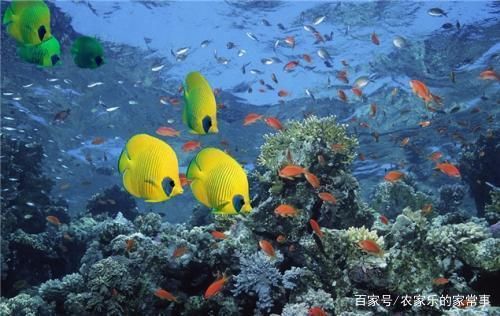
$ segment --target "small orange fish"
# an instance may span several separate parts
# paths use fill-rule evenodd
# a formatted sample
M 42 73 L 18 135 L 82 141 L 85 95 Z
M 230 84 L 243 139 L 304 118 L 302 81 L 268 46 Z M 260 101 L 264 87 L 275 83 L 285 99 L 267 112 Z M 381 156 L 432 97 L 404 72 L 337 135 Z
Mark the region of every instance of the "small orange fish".
M 493 70 L 486 70 L 480 73 L 480 78 L 483 80 L 500 80 L 500 78 L 498 74 Z
M 338 203 L 337 202 L 335 196 L 328 192 L 321 192 L 317 194 L 319 195 L 318 196 L 322 201 L 334 204 Z
M 289 36 L 285 38 L 284 41 L 286 44 L 293 48 L 295 47 L 295 38 L 293 36 Z
M 276 254 L 274 248 L 270 242 L 266 240 L 263 239 L 259 241 L 259 245 L 260 247 L 264 252 L 264 253 L 273 258 L 277 255 Z
M 188 251 L 188 247 L 186 246 L 179 246 L 173 251 L 172 258 L 178 258 L 182 256 Z
M 126 242 L 125 251 L 128 252 L 129 252 L 134 248 L 135 244 L 135 240 L 133 239 L 127 239 Z
M 305 170 L 304 175 L 306 179 L 313 188 L 315 188 L 315 189 L 320 187 L 320 182 L 317 176 L 312 173 L 306 171 Z
M 288 178 L 295 177 L 299 176 L 305 172 L 305 169 L 302 167 L 295 165 L 288 165 L 284 167 L 279 171 L 279 176 L 281 177 Z
M 321 228 L 317 221 L 311 218 L 309 222 L 311 227 L 316 235 L 321 238 L 323 237 L 323 231 L 322 233 Z
M 312 61 L 312 60 L 311 56 L 307 54 L 303 54 L 303 56 L 302 56 L 305 61 L 309 63 L 313 62 Z
M 433 208 L 433 205 L 431 204 L 426 204 L 422 206 L 421 211 L 424 215 L 427 215 L 431 213 Z
M 406 137 L 402 139 L 400 143 L 400 146 L 403 147 L 407 145 L 408 145 L 409 141 L 410 141 L 410 137 Z
M 190 152 L 196 150 L 196 149 L 201 147 L 201 143 L 198 141 L 188 141 L 182 146 L 182 150 L 185 152 Z
M 285 236 L 280 234 L 280 235 L 277 236 L 276 241 L 281 244 L 285 243 L 287 239 L 286 238 Z
M 67 233 L 66 232 L 63 234 L 63 238 L 69 242 L 72 242 L 73 241 L 73 237 Z
M 106 140 L 102 137 L 95 137 L 92 141 L 91 143 L 94 145 L 99 145 L 104 143 L 105 141 Z
M 347 84 L 349 83 L 349 81 L 347 77 L 347 72 L 345 71 L 339 71 L 337 74 L 337 79 L 338 79 L 343 82 Z
M 320 307 L 314 306 L 316 307 L 311 307 L 308 311 L 308 315 L 306 316 L 328 316 L 328 314 Z
M 187 179 L 187 178 L 186 174 L 183 173 L 179 173 L 179 177 L 182 188 L 183 187 L 189 184 L 190 184 L 191 181 Z
M 390 224 L 389 223 L 389 221 L 387 217 L 383 215 L 380 215 L 379 218 L 382 223 L 386 225 Z
M 263 115 L 255 113 L 250 113 L 244 118 L 243 125 L 244 126 L 246 126 L 255 123 L 263 118 Z
M 432 101 L 432 97 L 430 92 L 427 86 L 422 82 L 418 80 L 411 80 L 410 82 L 410 86 L 413 92 L 419 97 L 424 100 L 425 103 L 428 103 Z
M 176 106 L 180 104 L 180 100 L 177 98 L 169 98 L 168 102 L 169 100 L 169 102 L 172 106 Z
M 361 97 L 362 95 L 363 94 L 361 89 L 357 87 L 353 87 L 351 90 L 356 96 Z
M 391 171 L 390 171 L 384 176 L 384 180 L 389 182 L 393 182 L 401 180 L 404 176 L 405 175 L 403 172 L 395 170 Z
M 226 239 L 227 237 L 225 233 L 218 231 L 212 231 L 211 234 L 215 239 Z
M 299 61 L 292 61 L 288 62 L 284 67 L 283 70 L 287 72 L 293 71 L 299 64 Z
M 451 177 L 461 177 L 459 169 L 454 165 L 450 163 L 438 163 L 436 166 L 436 168 L 445 174 Z
M 158 288 L 154 293 L 154 295 L 161 299 L 170 301 L 177 302 L 177 298 L 174 295 L 167 291 L 161 288 Z
M 383 251 L 375 241 L 371 240 L 363 240 L 359 242 L 358 243 L 358 247 L 359 245 L 360 249 L 368 253 L 378 255 L 383 255 Z
M 347 97 L 344 91 L 340 89 L 337 91 L 339 99 L 344 102 L 347 102 Z
M 433 161 L 438 161 L 441 157 L 442 159 L 443 154 L 442 152 L 436 151 L 437 152 L 433 152 L 429 157 L 429 159 Z
M 431 125 L 431 121 L 422 121 L 417 124 L 421 127 L 427 127 Z
M 335 153 L 343 151 L 345 147 L 344 144 L 338 143 L 334 144 L 331 144 L 330 147 Z
M 443 277 L 439 277 L 434 279 L 433 278 L 433 283 L 436 285 L 444 285 L 448 283 L 449 283 L 449 279 Z
M 279 97 L 284 97 L 289 96 L 289 92 L 283 89 L 279 91 L 278 94 Z
M 373 102 L 370 106 L 370 115 L 371 117 L 375 117 L 377 113 L 377 105 L 374 103 Z
M 180 135 L 180 131 L 178 131 L 173 128 L 169 127 L 161 126 L 156 130 L 156 134 L 163 136 L 174 137 L 174 136 L 178 136 Z
M 267 125 L 273 128 L 278 130 L 282 130 L 283 128 L 282 124 L 281 124 L 280 120 L 274 117 L 266 117 L 264 120 Z
M 221 292 L 224 286 L 228 280 L 229 278 L 224 275 L 223 276 L 216 279 L 207 289 L 204 294 L 204 299 L 209 299 L 214 296 Z
M 50 223 L 54 225 L 58 225 L 57 226 L 61 225 L 61 223 L 59 219 L 55 216 L 50 215 L 46 217 L 46 220 Z
M 376 33 L 374 31 L 371 35 L 371 39 L 372 43 L 376 45 L 380 45 L 380 42 L 378 37 Z
M 284 217 L 294 217 L 298 214 L 297 210 L 294 206 L 287 204 L 282 204 L 275 208 L 275 209 L 274 213 L 279 216 Z
M 359 126 L 365 128 L 370 128 L 369 124 L 366 122 L 361 122 L 360 121 Z
M 321 155 L 321 154 L 317 156 L 318 163 L 322 166 L 325 166 L 326 165 L 326 161 L 323 155 Z

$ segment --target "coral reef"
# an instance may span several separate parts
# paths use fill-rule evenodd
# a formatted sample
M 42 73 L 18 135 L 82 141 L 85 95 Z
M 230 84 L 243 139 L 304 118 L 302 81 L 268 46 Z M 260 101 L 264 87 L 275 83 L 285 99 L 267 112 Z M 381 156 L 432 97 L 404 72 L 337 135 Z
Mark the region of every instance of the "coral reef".
M 410 182 L 381 183 L 377 187 L 370 208 L 359 199 L 357 182 L 348 169 L 354 156 L 355 139 L 346 136 L 344 127 L 336 124 L 333 117 L 319 119 L 312 117 L 302 122 L 289 122 L 286 130 L 266 137 L 260 167 L 249 177 L 260 184 L 256 188 L 253 213 L 245 217 L 203 216 L 197 213 L 189 224 L 162 223 L 160 214 L 142 213 L 127 217 L 115 205 L 131 210 L 129 202 L 100 204 L 94 198 L 92 205 L 101 205 L 98 212 L 89 211 L 56 226 L 46 225 L 44 229 L 35 233 L 18 228 L 15 215 L 2 212 L 2 225 L 10 225 L 7 239 L 2 236 L 2 258 L 7 264 L 6 271 L 10 276 L 12 257 L 25 246 L 31 255 L 36 252 L 53 274 L 19 287 L 17 296 L 0 299 L 1 314 L 24 315 L 308 315 L 314 307 L 334 315 L 365 315 L 407 313 L 423 315 L 452 313 L 455 309 L 448 306 L 405 306 L 401 303 L 393 305 L 359 306 L 357 296 L 452 295 L 469 295 L 493 294 L 500 270 L 500 239 L 493 237 L 485 220 L 424 211 L 423 206 L 433 202 L 429 196 L 416 190 Z M 278 178 L 278 169 L 289 162 L 284 148 L 291 148 L 292 163 L 306 167 L 320 179 L 320 187 L 315 189 L 303 177 L 292 180 Z M 459 187 L 444 187 L 441 196 L 443 208 L 458 207 Z M 296 216 L 282 217 L 275 214 L 274 209 L 281 203 L 293 204 L 299 210 Z M 229 278 L 212 297 L 205 298 L 205 292 L 222 273 Z M 274 247 L 275 256 L 271 256 L 258 247 L 263 238 Z M 337 199 L 336 203 L 327 203 L 318 197 L 318 192 L 331 192 Z M 497 307 L 469 307 L 464 312 L 480 311 L 496 313 Z M 385 223 L 373 220 L 378 215 L 374 209 L 391 217 L 391 221 Z M 173 298 L 155 294 L 158 288 L 170 292 Z M 321 227 L 312 230 L 310 218 L 317 219 Z M 338 153 L 339 145 L 332 149 L 331 143 L 346 144 Z M 491 305 L 499 305 L 498 299 L 492 296 Z M 317 155 L 322 155 L 325 163 L 318 162 Z M 377 249 L 364 246 L 367 242 Z M 62 260 L 61 264 L 47 259 Z M 57 248 L 62 244 L 67 250 Z
M 404 181 L 388 182 L 389 181 L 382 182 L 375 186 L 374 190 L 370 198 L 370 206 L 374 209 L 383 214 L 389 218 L 394 218 L 401 213 L 404 208 L 408 207 L 412 209 L 420 209 L 427 204 L 432 204 L 432 199 L 424 193 L 417 191 L 411 184 L 409 180 L 405 179 Z
M 465 187 L 462 185 L 455 184 L 453 185 L 443 185 L 439 190 L 439 200 L 436 206 L 436 210 L 441 214 L 459 212 L 459 206 L 461 205 L 465 195 Z
M 137 215 L 138 217 L 138 211 L 136 207 L 136 203 L 133 197 L 118 186 L 116 185 L 106 189 L 102 192 L 94 195 L 87 203 L 86 210 L 95 216 L 96 215 L 103 214 L 114 218 L 120 211 L 127 219 L 134 220 Z

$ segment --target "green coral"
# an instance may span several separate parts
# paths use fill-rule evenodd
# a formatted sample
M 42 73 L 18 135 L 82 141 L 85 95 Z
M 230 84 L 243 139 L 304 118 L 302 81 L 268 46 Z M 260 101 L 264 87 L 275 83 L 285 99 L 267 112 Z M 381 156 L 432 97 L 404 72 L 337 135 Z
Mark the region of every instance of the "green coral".
M 358 144 L 357 138 L 347 136 L 346 125 L 337 124 L 335 116 L 330 116 L 319 118 L 315 116 L 311 116 L 302 121 L 289 121 L 285 130 L 272 134 L 268 134 L 264 135 L 264 143 L 261 147 L 261 152 L 258 158 L 258 162 L 261 166 L 265 166 L 272 172 L 276 172 L 284 165 L 288 163 L 287 151 L 289 151 L 294 163 L 306 167 L 310 167 L 316 161 L 319 154 L 323 155 L 327 163 L 339 168 L 344 168 L 350 164 L 355 158 L 355 154 L 354 150 Z M 342 148 L 335 152 L 329 148 L 334 144 L 341 144 Z
M 426 239 L 426 243 L 436 252 L 443 254 L 453 255 L 458 254 L 464 254 L 465 248 L 469 248 L 473 244 L 488 238 L 490 234 L 485 226 L 472 222 L 463 223 L 439 226 L 435 226 L 428 231 Z
M 485 217 L 488 221 L 488 222 L 492 224 L 497 223 L 500 219 L 500 190 L 492 190 L 490 194 L 491 199 L 491 203 L 486 205 L 485 208 Z
M 55 315 L 55 311 L 54 311 L 52 306 L 48 304 L 44 301 L 38 296 L 31 296 L 27 294 L 23 293 L 9 299 L 0 298 L 0 315 L 15 315 L 32 316 L 36 316 Z
M 378 184 L 375 188 L 370 200 L 370 205 L 379 212 L 390 218 L 396 217 L 402 209 L 408 207 L 415 210 L 420 209 L 425 205 L 432 203 L 432 199 L 424 193 L 417 191 L 410 185 L 402 181 L 390 182 L 386 181 Z

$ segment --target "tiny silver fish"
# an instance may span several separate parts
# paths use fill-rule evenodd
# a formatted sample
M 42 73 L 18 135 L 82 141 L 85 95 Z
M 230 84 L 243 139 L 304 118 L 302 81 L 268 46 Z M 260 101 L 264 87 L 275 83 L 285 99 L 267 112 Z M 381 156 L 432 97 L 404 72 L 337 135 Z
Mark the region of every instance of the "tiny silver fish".
M 317 31 L 313 26 L 309 25 L 304 25 L 303 28 L 307 31 L 312 33 L 316 33 Z
M 437 17 L 446 16 L 447 18 L 447 13 L 443 10 L 439 8 L 432 8 L 428 10 L 428 14 L 431 16 Z
M 34 84 L 32 83 L 28 84 L 21 86 L 24 88 L 28 88 L 32 86 Z
M 261 61 L 261 63 L 266 65 L 270 65 L 274 63 L 274 60 L 270 58 L 262 58 Z
M 255 41 L 258 41 L 258 38 L 255 36 L 256 35 L 250 32 L 247 32 L 246 35 L 251 39 Z
M 93 83 L 92 83 L 87 86 L 88 88 L 92 88 L 103 84 L 103 82 L 95 82 Z
M 138 102 L 134 100 L 131 100 L 127 103 L 130 105 L 137 105 L 138 103 Z
M 5 126 L 1 128 L 7 131 L 14 131 L 17 129 L 15 128 Z
M 315 102 L 316 100 L 314 96 L 310 90 L 309 89 L 305 89 L 305 91 L 306 95 L 307 95 Z
M 252 74 L 256 75 L 258 74 L 260 74 L 258 75 L 263 74 L 263 72 L 257 69 L 251 69 L 249 72 Z
M 184 48 L 180 48 L 175 51 L 175 54 L 176 56 L 183 55 L 187 54 L 190 49 L 190 47 L 182 47 Z
M 32 202 L 26 202 L 26 205 L 33 207 L 36 205 Z
M 246 54 L 246 50 L 244 49 L 240 49 L 238 52 L 238 57 L 241 57 Z
M 313 24 L 314 25 L 318 25 L 323 22 L 326 18 L 326 16 L 324 15 L 320 16 L 318 16 L 318 17 L 314 19 Z
M 50 82 L 55 82 L 59 80 L 58 78 L 48 78 L 47 81 Z
M 331 58 L 329 54 L 326 50 L 327 49 L 321 48 L 319 49 L 318 49 L 317 53 L 320 58 L 324 60 L 330 60 Z
M 393 40 L 393 44 L 395 47 L 400 49 L 406 46 L 406 39 L 400 36 L 395 36 Z
M 203 48 L 209 47 L 207 46 L 212 42 L 209 40 L 205 40 L 201 42 L 200 46 Z
M 120 108 L 118 107 L 110 107 L 112 108 L 107 108 L 106 111 L 108 112 L 112 112 Z
M 13 121 L 14 119 L 14 118 L 7 116 L 2 117 L 6 120 L 8 120 Z
M 3 92 L 3 95 L 6 96 L 10 96 L 14 94 L 15 93 L 9 92 Z
M 159 71 L 164 68 L 165 65 L 158 65 L 160 66 L 155 66 L 151 68 L 151 71 L 155 72 Z

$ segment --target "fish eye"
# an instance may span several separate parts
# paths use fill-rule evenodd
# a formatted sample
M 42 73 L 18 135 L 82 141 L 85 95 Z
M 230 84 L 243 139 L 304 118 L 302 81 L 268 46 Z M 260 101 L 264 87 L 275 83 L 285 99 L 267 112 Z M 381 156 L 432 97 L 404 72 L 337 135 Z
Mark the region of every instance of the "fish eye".
M 61 58 L 57 55 L 52 55 L 51 57 L 51 61 L 52 65 L 56 65 L 60 59 Z
M 162 187 L 167 196 L 170 196 L 171 192 L 172 193 L 174 186 L 175 188 L 175 183 L 171 178 L 167 177 L 163 179 L 162 183 Z
M 43 39 L 45 35 L 47 32 L 45 26 L 44 27 L 43 25 L 38 28 L 38 36 L 41 42 L 42 40 L 43 42 Z
M 232 200 L 234 209 L 239 213 L 241 210 L 244 204 L 245 204 L 243 196 L 239 195 L 235 195 Z
M 102 57 L 101 56 L 97 56 L 96 58 L 95 56 L 95 61 L 98 67 L 99 66 L 102 64 L 103 64 L 104 61 Z
M 202 121 L 202 123 L 203 129 L 205 133 L 208 133 L 209 130 L 212 125 L 212 121 L 210 117 L 208 116 L 206 116 Z

